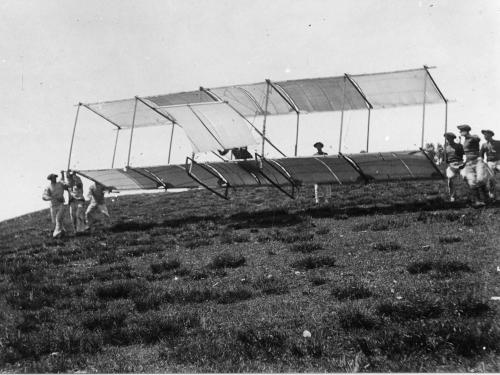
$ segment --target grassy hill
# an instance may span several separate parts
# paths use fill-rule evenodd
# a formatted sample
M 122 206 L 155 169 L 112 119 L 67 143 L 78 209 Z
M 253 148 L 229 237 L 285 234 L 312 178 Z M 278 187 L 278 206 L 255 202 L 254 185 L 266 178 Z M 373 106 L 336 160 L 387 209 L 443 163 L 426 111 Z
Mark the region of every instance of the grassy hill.
M 105 229 L 89 235 L 52 240 L 51 225 L 47 210 L 0 223 L 0 370 L 11 372 L 202 372 L 467 371 L 500 371 L 499 302 L 491 300 L 491 296 L 500 296 L 499 248 L 500 232 L 500 203 L 476 210 L 463 203 L 445 203 L 445 182 L 420 182 L 341 187 L 334 190 L 334 205 L 314 206 L 311 188 L 305 188 L 300 198 L 292 201 L 274 189 L 237 190 L 228 203 L 204 191 L 151 195 L 124 196 L 107 202 L 112 218 Z

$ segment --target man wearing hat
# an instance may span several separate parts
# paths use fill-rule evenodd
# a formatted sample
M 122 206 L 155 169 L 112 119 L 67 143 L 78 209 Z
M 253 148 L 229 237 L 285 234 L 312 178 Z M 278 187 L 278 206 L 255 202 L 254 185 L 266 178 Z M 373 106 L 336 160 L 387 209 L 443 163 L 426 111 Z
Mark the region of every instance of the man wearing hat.
M 470 134 L 471 128 L 470 126 L 466 124 L 457 126 L 462 137 L 464 137 L 463 147 L 465 156 L 465 166 L 461 173 L 466 179 L 471 190 L 474 203 L 475 206 L 484 206 L 484 201 L 488 194 L 486 186 L 489 176 L 487 165 L 479 158 L 480 146 L 479 148 L 480 140 L 479 136 Z
M 103 215 L 109 220 L 110 216 L 106 205 L 104 195 L 106 190 L 107 191 L 111 192 L 112 187 L 107 187 L 97 182 L 95 182 L 89 187 L 88 196 L 90 203 L 85 213 L 85 217 L 88 225 L 90 226 L 94 226 L 96 221 L 95 215 L 99 212 Z
M 87 228 L 85 221 L 85 201 L 83 189 L 83 185 L 82 181 L 75 171 L 69 170 L 67 172 L 67 182 L 69 194 L 69 210 L 70 216 L 74 229 L 76 233 L 80 233 L 84 232 Z
M 65 230 L 63 220 L 64 222 L 65 206 L 64 191 L 67 190 L 67 185 L 61 182 L 57 182 L 57 174 L 49 174 L 46 178 L 50 181 L 50 185 L 43 191 L 42 199 L 50 202 L 50 208 L 52 223 L 55 224 L 55 228 L 53 232 L 53 237 L 58 238 L 63 237 L 66 231 Z
M 490 130 L 482 130 L 482 134 L 483 134 L 486 142 L 482 144 L 480 151 L 480 155 L 485 162 L 486 162 L 492 173 L 492 175 L 489 180 L 488 188 L 489 192 L 489 197 L 492 199 L 496 199 L 496 182 L 494 174 L 500 171 L 500 141 L 493 139 L 494 132 Z
M 464 167 L 463 158 L 464 154 L 464 150 L 461 144 L 455 142 L 456 136 L 453 132 L 448 132 L 444 134 L 445 139 L 446 161 L 447 165 L 446 174 L 448 182 L 448 189 L 450 197 L 450 201 L 453 202 L 457 199 L 456 192 L 456 183 L 458 182 L 458 178 L 460 174 L 460 170 Z
M 314 186 L 315 198 L 315 203 L 318 204 L 320 203 L 320 195 L 322 195 L 324 199 L 325 203 L 328 203 L 331 198 L 331 185 L 329 184 L 315 184 Z M 324 146 L 322 142 L 317 142 L 312 146 L 317 149 L 317 152 L 313 155 L 318 156 L 324 156 L 328 155 L 327 153 L 322 150 Z

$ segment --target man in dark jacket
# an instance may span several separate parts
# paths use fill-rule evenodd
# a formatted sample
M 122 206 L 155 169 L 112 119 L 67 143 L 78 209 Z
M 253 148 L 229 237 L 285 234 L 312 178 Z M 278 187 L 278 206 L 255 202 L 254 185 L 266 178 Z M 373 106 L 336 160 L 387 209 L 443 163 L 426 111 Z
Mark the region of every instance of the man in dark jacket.
M 464 152 L 463 148 L 461 144 L 455 142 L 456 136 L 455 134 L 451 132 L 444 133 L 445 141 L 446 161 L 447 165 L 446 174 L 448 182 L 448 189 L 451 203 L 457 199 L 456 192 L 456 185 L 459 179 L 460 171 L 465 165 L 463 161 Z

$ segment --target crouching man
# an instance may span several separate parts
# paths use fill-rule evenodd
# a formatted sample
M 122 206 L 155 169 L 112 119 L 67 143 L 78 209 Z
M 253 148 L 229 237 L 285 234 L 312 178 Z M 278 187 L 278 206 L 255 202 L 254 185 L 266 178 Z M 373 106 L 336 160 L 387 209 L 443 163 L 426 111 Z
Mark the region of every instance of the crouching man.
M 53 238 L 59 238 L 63 237 L 66 233 L 64 225 L 64 218 L 66 210 L 64 195 L 64 191 L 67 190 L 67 185 L 61 182 L 57 182 L 57 174 L 49 174 L 46 178 L 50 181 L 50 185 L 46 187 L 41 198 L 45 201 L 50 201 L 50 208 L 51 218 L 52 222 L 55 226 L 53 233 Z
M 105 191 L 111 192 L 112 187 L 106 187 L 98 182 L 94 182 L 89 188 L 88 196 L 90 203 L 86 211 L 85 215 L 88 226 L 91 228 L 95 223 L 97 221 L 95 217 L 97 213 L 102 213 L 109 221 L 110 217 L 107 207 L 105 203 L 104 195 Z

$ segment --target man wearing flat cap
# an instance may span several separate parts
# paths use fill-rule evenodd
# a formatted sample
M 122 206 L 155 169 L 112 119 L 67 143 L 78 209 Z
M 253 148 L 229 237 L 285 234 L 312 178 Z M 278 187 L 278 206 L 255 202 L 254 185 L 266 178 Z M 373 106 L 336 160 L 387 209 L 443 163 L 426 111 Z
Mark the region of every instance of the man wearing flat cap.
M 482 134 L 484 135 L 485 143 L 482 144 L 480 151 L 480 155 L 487 164 L 491 171 L 492 175 L 489 180 L 488 188 L 489 192 L 489 197 L 492 199 L 496 199 L 496 185 L 495 174 L 500 172 L 500 141 L 493 139 L 494 132 L 490 130 L 481 130 Z
M 328 203 L 331 198 L 331 185 L 329 184 L 315 184 L 314 186 L 315 198 L 315 203 L 318 204 L 320 203 L 320 199 L 321 195 L 324 199 L 324 203 Z M 328 155 L 327 153 L 322 150 L 324 146 L 322 142 L 317 142 L 312 146 L 317 149 L 317 152 L 313 155 L 318 156 L 324 156 Z
M 67 172 L 67 181 L 69 196 L 69 209 L 70 217 L 75 233 L 81 233 L 86 231 L 87 227 L 85 221 L 85 201 L 82 181 L 75 171 L 69 170 Z
M 460 130 L 460 134 L 464 139 L 463 145 L 465 157 L 465 166 L 461 173 L 466 179 L 471 190 L 473 202 L 475 206 L 484 206 L 488 194 L 486 186 L 490 175 L 487 165 L 479 158 L 480 146 L 480 140 L 479 136 L 470 134 L 471 126 L 463 124 L 456 127 Z
M 448 132 L 444 134 L 445 140 L 445 150 L 447 167 L 446 172 L 450 201 L 453 202 L 457 199 L 456 192 L 456 185 L 459 179 L 460 174 L 460 170 L 465 166 L 463 160 L 464 150 L 461 144 L 455 142 L 456 136 L 453 132 Z
M 53 233 L 53 238 L 59 238 L 65 236 L 64 219 L 65 211 L 66 205 L 65 207 L 64 191 L 67 190 L 67 185 L 61 182 L 57 182 L 57 175 L 52 173 L 47 176 L 47 178 L 50 182 L 50 186 L 46 187 L 41 198 L 45 201 L 50 201 L 50 210 L 52 222 L 55 226 Z

